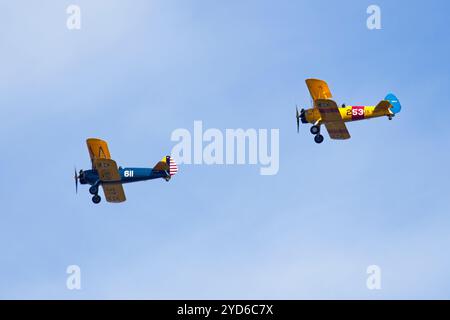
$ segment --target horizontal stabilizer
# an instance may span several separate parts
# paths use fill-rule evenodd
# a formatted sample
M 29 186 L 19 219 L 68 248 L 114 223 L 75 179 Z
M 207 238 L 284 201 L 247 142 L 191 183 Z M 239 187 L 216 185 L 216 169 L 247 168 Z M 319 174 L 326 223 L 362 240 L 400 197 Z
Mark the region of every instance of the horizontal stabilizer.
M 160 171 L 165 171 L 171 175 L 169 176 L 171 176 L 175 175 L 178 171 L 178 169 L 177 165 L 174 160 L 170 156 L 166 156 L 153 167 L 153 170 Z
M 388 111 L 392 106 L 389 101 L 385 100 L 381 100 L 376 106 L 374 110 L 374 113 L 387 113 Z

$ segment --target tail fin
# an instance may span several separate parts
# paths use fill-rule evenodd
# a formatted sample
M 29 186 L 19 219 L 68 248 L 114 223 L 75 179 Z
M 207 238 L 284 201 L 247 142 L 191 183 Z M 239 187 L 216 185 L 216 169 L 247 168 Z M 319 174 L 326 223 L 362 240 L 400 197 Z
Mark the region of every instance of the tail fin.
M 173 159 L 169 156 L 165 156 L 162 160 L 157 163 L 153 168 L 153 170 L 162 171 L 167 171 L 171 177 L 177 173 L 178 169 L 177 165 Z
M 401 111 L 401 105 L 398 99 L 394 94 L 390 93 L 384 98 L 392 105 L 392 108 L 390 110 L 395 114 Z
M 178 167 L 176 163 L 173 159 L 172 157 L 168 156 L 166 158 L 169 164 L 169 172 L 170 176 L 171 176 L 175 175 L 178 171 Z

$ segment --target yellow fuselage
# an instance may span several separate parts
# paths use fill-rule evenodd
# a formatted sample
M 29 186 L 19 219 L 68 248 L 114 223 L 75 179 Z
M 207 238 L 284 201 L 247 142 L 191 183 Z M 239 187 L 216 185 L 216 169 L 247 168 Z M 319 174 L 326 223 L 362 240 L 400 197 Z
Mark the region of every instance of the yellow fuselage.
M 384 116 L 393 116 L 388 110 L 375 110 L 375 106 L 347 106 L 339 108 L 339 111 L 343 121 L 346 122 L 354 121 L 372 118 Z M 305 111 L 305 115 L 307 122 L 315 124 L 321 124 L 322 122 L 321 116 L 320 112 L 318 108 L 311 108 Z

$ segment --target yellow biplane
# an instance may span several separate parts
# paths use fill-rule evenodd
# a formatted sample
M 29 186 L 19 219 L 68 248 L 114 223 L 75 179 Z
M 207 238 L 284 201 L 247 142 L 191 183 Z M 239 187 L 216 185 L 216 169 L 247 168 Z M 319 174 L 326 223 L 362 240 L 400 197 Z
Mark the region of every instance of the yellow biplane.
M 296 108 L 297 128 L 298 133 L 300 122 L 313 124 L 309 131 L 314 135 L 314 139 L 316 143 L 322 143 L 324 138 L 320 133 L 321 125 L 324 125 L 331 139 L 342 140 L 351 138 L 345 123 L 347 122 L 373 118 L 386 116 L 390 121 L 402 109 L 399 101 L 395 95 L 391 93 L 386 96 L 384 100 L 380 101 L 376 106 L 347 106 L 343 105 L 339 108 L 335 101 L 332 100 L 332 95 L 326 82 L 322 80 L 314 79 L 307 79 L 306 83 L 313 101 L 313 107 L 306 110 L 302 108 L 300 112 Z
M 127 183 L 162 178 L 168 181 L 177 173 L 178 168 L 174 160 L 169 156 L 165 157 L 152 168 L 134 168 L 128 167 L 126 168 L 118 167 L 115 161 L 111 159 L 110 153 L 107 143 L 101 139 L 91 138 L 86 140 L 92 164 L 92 170 L 80 170 L 79 174 L 75 168 L 75 177 L 76 192 L 78 189 L 78 184 L 90 184 L 89 192 L 93 195 L 92 200 L 96 204 L 100 202 L 101 198 L 98 194 L 99 186 L 102 186 L 107 201 L 116 203 L 125 201 L 126 199 L 122 184 Z

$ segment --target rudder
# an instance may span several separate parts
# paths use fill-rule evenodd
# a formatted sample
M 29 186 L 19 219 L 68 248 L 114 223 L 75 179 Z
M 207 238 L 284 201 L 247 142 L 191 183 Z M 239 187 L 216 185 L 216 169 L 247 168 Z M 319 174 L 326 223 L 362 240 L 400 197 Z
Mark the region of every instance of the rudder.
M 385 97 L 385 100 L 389 102 L 392 106 L 392 107 L 390 110 L 395 114 L 401 111 L 401 105 L 398 99 L 394 94 L 390 93 Z

